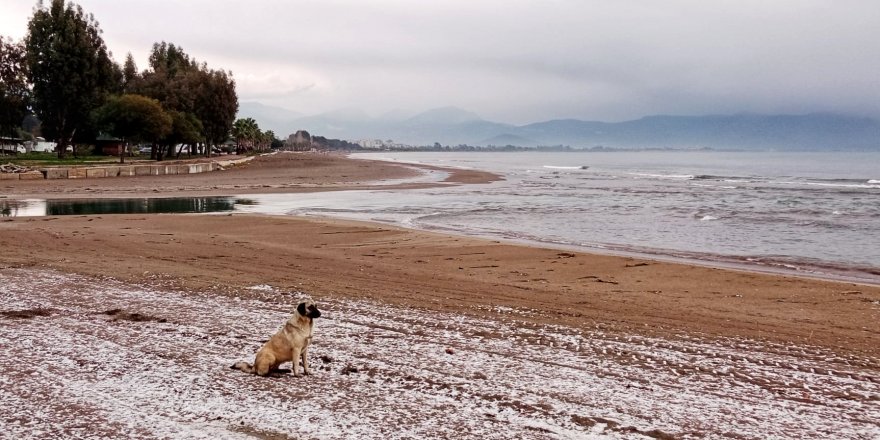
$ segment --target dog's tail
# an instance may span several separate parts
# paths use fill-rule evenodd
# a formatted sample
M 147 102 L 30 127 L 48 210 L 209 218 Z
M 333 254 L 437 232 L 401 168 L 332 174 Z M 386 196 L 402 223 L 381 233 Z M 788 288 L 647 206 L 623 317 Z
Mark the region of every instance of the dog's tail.
M 254 374 L 255 372 L 254 366 L 252 364 L 242 361 L 234 363 L 230 368 L 239 370 L 249 374 Z

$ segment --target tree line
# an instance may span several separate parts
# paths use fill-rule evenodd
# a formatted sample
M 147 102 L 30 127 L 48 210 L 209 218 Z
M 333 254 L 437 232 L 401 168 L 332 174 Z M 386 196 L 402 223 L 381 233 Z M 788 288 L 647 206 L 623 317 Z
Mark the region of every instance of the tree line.
M 232 133 L 240 150 L 268 148 L 275 139 L 274 133 L 260 131 L 254 119 L 235 121 L 238 105 L 235 82 L 230 71 L 213 69 L 186 54 L 181 47 L 163 41 L 153 44 L 146 69 L 139 71 L 130 52 L 121 66 L 114 61 L 104 42 L 98 22 L 78 5 L 61 0 L 52 0 L 48 6 L 39 2 L 30 20 L 25 38 L 20 43 L 0 36 L 0 134 L 13 137 L 26 115 L 35 114 L 41 123 L 43 137 L 55 141 L 59 158 L 64 158 L 68 147 L 81 143 L 92 143 L 101 132 L 134 143 L 150 143 L 151 157 L 158 160 L 181 151 L 174 147 L 188 145 L 191 151 L 210 156 L 213 146 L 224 144 Z

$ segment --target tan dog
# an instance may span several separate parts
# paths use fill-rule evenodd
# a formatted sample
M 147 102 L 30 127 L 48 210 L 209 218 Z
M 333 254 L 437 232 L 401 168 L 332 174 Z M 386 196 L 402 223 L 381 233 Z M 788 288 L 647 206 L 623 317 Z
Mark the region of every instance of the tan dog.
M 320 317 L 321 313 L 314 302 L 309 299 L 300 303 L 291 317 L 280 330 L 267 341 L 256 354 L 254 365 L 244 362 L 237 362 L 231 368 L 238 369 L 247 373 L 254 373 L 261 376 L 265 376 L 279 367 L 283 362 L 292 361 L 292 372 L 294 376 L 299 377 L 298 366 L 301 357 L 305 376 L 310 374 L 307 354 L 312 335 L 313 319 Z

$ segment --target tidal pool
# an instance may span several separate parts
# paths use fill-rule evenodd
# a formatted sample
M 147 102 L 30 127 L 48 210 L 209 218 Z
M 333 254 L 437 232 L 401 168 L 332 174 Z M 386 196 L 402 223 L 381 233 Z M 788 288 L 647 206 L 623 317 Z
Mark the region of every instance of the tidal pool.
M 53 199 L 0 200 L 0 216 L 7 217 L 21 217 L 71 215 L 129 214 L 188 213 L 204 213 L 234 211 L 236 205 L 249 205 L 255 203 L 248 199 L 226 196 L 213 197 L 148 198 L 92 199 Z

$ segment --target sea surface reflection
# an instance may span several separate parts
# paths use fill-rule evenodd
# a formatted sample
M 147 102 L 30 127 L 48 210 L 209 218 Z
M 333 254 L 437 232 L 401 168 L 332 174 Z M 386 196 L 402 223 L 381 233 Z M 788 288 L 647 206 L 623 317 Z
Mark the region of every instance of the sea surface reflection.
M 0 200 L 0 216 L 9 217 L 22 217 L 68 215 L 129 214 L 188 213 L 204 213 L 234 211 L 236 204 L 246 205 L 253 203 L 249 200 L 233 197 L 224 196 L 221 197 L 144 198 L 104 199 L 60 199 L 54 200 L 36 199 L 14 200 Z

